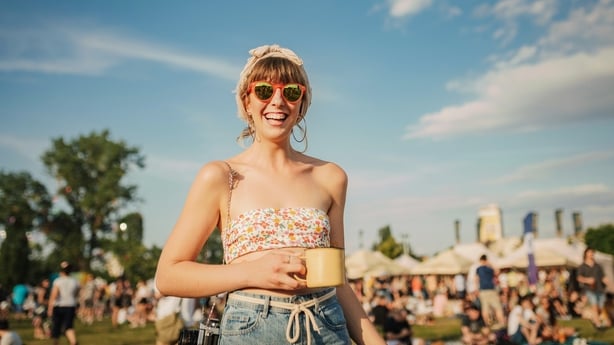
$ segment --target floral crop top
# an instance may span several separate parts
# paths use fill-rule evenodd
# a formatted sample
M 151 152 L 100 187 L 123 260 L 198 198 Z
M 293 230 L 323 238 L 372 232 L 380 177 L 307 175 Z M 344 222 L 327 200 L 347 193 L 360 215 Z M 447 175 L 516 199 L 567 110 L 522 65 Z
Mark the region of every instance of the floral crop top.
M 222 232 L 222 238 L 224 250 L 224 259 L 227 264 L 240 256 L 255 251 L 291 247 L 313 248 L 330 246 L 330 223 L 327 213 L 317 208 L 263 208 L 249 211 L 242 214 L 230 222 L 226 230 Z

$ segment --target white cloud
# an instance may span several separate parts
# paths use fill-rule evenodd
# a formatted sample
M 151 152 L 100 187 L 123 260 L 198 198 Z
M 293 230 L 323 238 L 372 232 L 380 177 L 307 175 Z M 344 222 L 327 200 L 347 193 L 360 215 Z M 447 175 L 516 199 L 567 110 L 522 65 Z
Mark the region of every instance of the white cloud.
M 501 0 L 492 5 L 482 5 L 476 8 L 474 12 L 478 17 L 493 17 L 499 20 L 502 26 L 493 32 L 493 38 L 500 40 L 504 43 L 508 43 L 517 36 L 518 28 L 518 19 L 526 17 L 532 19 L 537 25 L 547 25 L 552 19 L 556 13 L 557 8 L 557 4 L 556 0 Z
M 584 184 L 582 185 L 564 187 L 548 190 L 528 190 L 520 192 L 514 197 L 514 203 L 521 205 L 572 205 L 576 208 L 581 209 L 586 209 L 597 206 L 614 205 L 614 191 L 608 186 L 604 184 Z
M 0 54 L 0 71 L 24 71 L 63 74 L 74 74 L 95 75 L 100 74 L 128 59 L 156 62 L 167 66 L 189 70 L 229 80 L 235 80 L 240 69 L 220 59 L 186 53 L 173 48 L 164 46 L 130 37 L 124 33 L 116 33 L 107 29 L 76 27 L 50 26 L 26 30 L 10 31 L 0 30 L 0 44 L 4 48 Z
M 388 0 L 389 8 L 389 13 L 391 17 L 397 18 L 408 17 L 414 15 L 431 6 L 433 0 Z
M 419 124 L 408 127 L 405 138 L 420 138 L 425 137 L 438 138 L 497 130 L 536 130 L 548 126 L 572 123 L 611 115 L 614 110 L 614 100 L 610 94 L 614 87 L 614 34 L 614 8 L 609 0 L 603 0 L 591 7 L 575 9 L 565 18 L 550 25 L 545 35 L 532 44 L 526 44 L 507 54 L 507 58 L 496 58 L 491 70 L 476 78 L 450 81 L 446 87 L 451 90 L 473 94 L 473 99 L 461 104 L 447 106 L 438 111 L 422 115 Z M 512 19 L 522 14 L 529 14 L 539 17 L 543 23 L 551 19 L 554 4 L 547 2 L 532 3 L 526 0 L 504 0 L 493 6 L 482 6 L 480 13 L 494 13 L 499 17 Z
M 492 182 L 504 184 L 512 182 L 538 178 L 541 177 L 547 176 L 552 173 L 564 169 L 574 168 L 579 166 L 583 166 L 590 162 L 608 160 L 614 158 L 614 151 L 601 151 L 599 152 L 592 152 L 580 154 L 565 158 L 548 160 L 535 164 L 528 165 L 521 167 L 507 175 L 497 178 Z
M 591 8 L 585 8 L 581 7 L 573 10 L 568 17 L 563 20 L 553 23 L 544 37 L 539 40 L 539 45 L 545 50 L 545 54 L 558 54 L 571 51 L 584 50 L 594 50 L 601 46 L 605 46 L 614 45 L 614 7 L 611 0 L 600 0 Z
M 571 56 L 553 59 L 530 65 L 523 65 L 507 69 L 493 70 L 466 87 L 473 90 L 477 95 L 477 99 L 458 105 L 448 106 L 436 112 L 423 115 L 418 125 L 409 126 L 405 138 L 438 138 L 497 130 L 536 130 L 548 127 L 584 121 L 597 117 L 611 116 L 614 106 L 614 98 L 610 97 L 614 86 L 614 47 L 590 55 L 581 53 Z

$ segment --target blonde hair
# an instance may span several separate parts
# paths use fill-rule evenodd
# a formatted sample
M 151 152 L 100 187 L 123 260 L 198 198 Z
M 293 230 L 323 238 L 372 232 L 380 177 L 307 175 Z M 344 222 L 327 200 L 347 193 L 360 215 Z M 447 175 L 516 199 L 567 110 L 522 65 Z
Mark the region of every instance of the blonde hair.
M 252 120 L 245 107 L 245 100 L 247 96 L 248 87 L 251 82 L 261 80 L 266 80 L 285 83 L 292 82 L 300 83 L 306 87 L 306 91 L 302 98 L 299 113 L 298 123 L 304 118 L 311 103 L 311 97 L 312 93 L 307 74 L 303 66 L 303 62 L 292 50 L 275 45 L 264 45 L 250 50 L 250 57 L 247 62 L 240 75 L 235 92 L 239 118 L 246 122 L 247 126 L 236 140 L 242 142 L 245 138 L 253 136 L 254 130 L 251 124 Z

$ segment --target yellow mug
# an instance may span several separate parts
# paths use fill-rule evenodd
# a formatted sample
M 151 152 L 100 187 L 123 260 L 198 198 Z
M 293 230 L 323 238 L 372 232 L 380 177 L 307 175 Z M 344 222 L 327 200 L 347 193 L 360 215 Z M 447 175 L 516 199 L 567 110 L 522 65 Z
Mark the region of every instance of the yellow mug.
M 294 278 L 300 281 L 306 282 L 307 287 L 311 288 L 322 287 L 330 287 L 343 285 L 346 281 L 345 270 L 345 253 L 343 248 L 310 248 L 305 250 L 304 255 L 300 258 L 304 259 L 306 268 L 306 274 L 304 278 L 294 275 Z

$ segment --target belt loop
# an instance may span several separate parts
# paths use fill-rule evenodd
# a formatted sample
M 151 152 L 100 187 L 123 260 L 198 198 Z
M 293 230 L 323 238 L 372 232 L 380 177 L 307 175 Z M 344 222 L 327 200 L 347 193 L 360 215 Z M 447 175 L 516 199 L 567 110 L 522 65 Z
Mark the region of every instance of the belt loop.
M 266 296 L 264 299 L 264 307 L 262 313 L 261 313 L 263 318 L 267 318 L 269 310 L 270 304 L 271 296 Z

